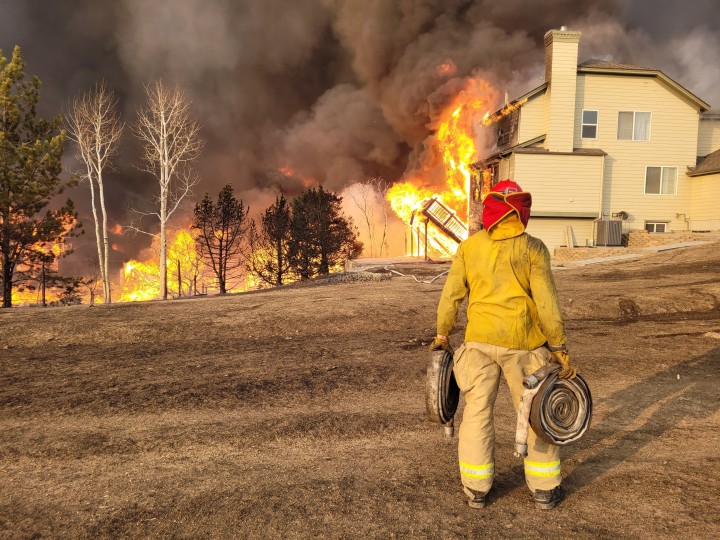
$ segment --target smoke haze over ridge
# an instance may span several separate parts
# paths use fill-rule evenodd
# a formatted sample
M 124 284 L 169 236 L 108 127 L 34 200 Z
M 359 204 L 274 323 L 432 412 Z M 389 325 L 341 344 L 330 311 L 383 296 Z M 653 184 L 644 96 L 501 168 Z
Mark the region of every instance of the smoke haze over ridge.
M 182 86 L 193 102 L 193 116 L 201 123 L 205 149 L 197 168 L 203 181 L 195 190 L 198 198 L 207 190 L 213 195 L 228 181 L 256 212 L 266 208 L 280 191 L 292 197 L 303 189 L 309 177 L 338 192 L 351 182 L 377 176 L 395 182 L 421 158 L 436 115 L 465 78 L 476 75 L 489 81 L 501 96 L 506 90 L 512 99 L 543 82 L 543 34 L 562 25 L 582 32 L 580 61 L 593 57 L 659 69 L 715 107 L 720 106 L 720 74 L 713 67 L 720 48 L 720 11 L 713 0 L 643 2 L 639 0 L 558 0 L 541 2 L 469 0 L 153 0 L 54 0 L 0 0 L 0 49 L 9 57 L 15 44 L 21 45 L 28 75 L 37 74 L 42 81 L 40 110 L 46 117 L 59 113 L 78 92 L 86 91 L 102 78 L 119 96 L 125 121 L 134 121 L 136 109 L 143 104 L 143 84 L 159 79 Z M 147 205 L 157 184 L 136 170 L 137 145 L 127 131 L 116 171 L 108 180 L 111 223 L 127 223 L 126 207 Z M 81 185 L 70 192 L 90 227 L 87 186 Z M 133 255 L 141 241 L 118 237 L 125 253 Z M 448 61 L 455 68 L 441 73 L 437 68 Z M 68 169 L 75 168 L 68 146 Z

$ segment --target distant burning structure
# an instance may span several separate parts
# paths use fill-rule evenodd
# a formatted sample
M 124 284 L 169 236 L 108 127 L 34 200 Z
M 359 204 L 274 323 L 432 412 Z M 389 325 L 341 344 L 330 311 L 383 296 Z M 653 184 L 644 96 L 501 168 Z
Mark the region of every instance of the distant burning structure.
M 468 232 L 467 227 L 456 215 L 454 211 L 446 206 L 440 201 L 434 197 L 426 202 L 421 208 L 420 213 L 436 226 L 443 233 L 459 243 L 467 237 Z
M 492 115 L 487 111 L 495 100 L 496 93 L 485 80 L 469 79 L 440 117 L 439 126 L 433 139 L 432 155 L 441 156 L 444 173 L 445 185 L 441 187 L 427 185 L 428 170 L 422 170 L 406 177 L 405 181 L 395 184 L 388 192 L 387 198 L 393 210 L 410 228 L 405 252 L 410 255 L 430 255 L 445 257 L 454 255 L 458 244 L 480 228 L 478 209 L 483 196 L 497 179 L 494 169 L 477 167 L 477 142 L 480 129 L 497 123 L 501 130 L 516 117 L 516 112 L 522 103 L 518 102 L 508 103 Z

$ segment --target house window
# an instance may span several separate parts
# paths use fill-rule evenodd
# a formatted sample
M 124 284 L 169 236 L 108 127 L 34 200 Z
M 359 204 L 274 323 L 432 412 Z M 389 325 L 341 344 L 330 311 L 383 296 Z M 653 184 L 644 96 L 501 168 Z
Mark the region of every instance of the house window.
M 676 194 L 677 182 L 677 167 L 648 166 L 646 169 L 645 194 L 664 195 L 672 195 Z
M 508 115 L 500 120 L 498 123 L 498 131 L 497 146 L 500 147 L 507 145 L 511 142 L 512 131 L 512 127 L 511 116 L 513 115 Z
M 582 110 L 582 120 L 581 137 L 584 139 L 597 139 L 598 119 L 598 110 Z
M 646 141 L 650 140 L 651 112 L 646 112 L 620 111 L 618 114 L 618 123 L 617 140 L 627 140 Z
M 663 233 L 667 232 L 667 222 L 645 222 L 645 229 L 650 233 Z

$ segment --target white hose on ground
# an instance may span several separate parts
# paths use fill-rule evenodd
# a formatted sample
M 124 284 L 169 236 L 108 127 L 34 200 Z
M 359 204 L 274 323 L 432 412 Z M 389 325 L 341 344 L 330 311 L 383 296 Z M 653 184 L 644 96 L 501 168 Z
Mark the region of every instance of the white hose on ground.
M 415 275 L 408 275 L 411 277 L 418 283 L 422 283 L 431 284 L 436 280 L 444 275 L 448 274 L 449 270 L 447 270 L 429 280 L 419 280 Z M 386 270 L 402 277 L 409 277 L 402 273 L 392 269 L 388 267 L 393 265 L 388 265 L 383 268 Z

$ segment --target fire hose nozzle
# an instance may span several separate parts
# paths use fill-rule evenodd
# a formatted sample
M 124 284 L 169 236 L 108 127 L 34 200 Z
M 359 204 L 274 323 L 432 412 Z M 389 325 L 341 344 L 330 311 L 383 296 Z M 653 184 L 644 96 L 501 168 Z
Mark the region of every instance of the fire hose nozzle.
M 523 387 L 529 390 L 536 388 L 546 378 L 552 373 L 562 368 L 559 364 L 551 363 L 543 366 L 523 379 Z
M 454 436 L 454 422 L 455 421 L 451 420 L 449 422 L 443 425 L 443 429 L 444 435 L 447 438 L 453 438 Z

